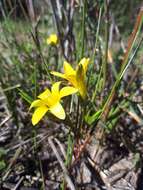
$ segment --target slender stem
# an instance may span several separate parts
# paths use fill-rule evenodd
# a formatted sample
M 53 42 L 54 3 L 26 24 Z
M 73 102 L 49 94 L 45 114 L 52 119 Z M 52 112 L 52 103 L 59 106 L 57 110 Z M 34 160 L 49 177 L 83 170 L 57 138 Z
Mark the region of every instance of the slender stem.
M 102 66 L 101 68 L 97 78 L 97 82 L 95 88 L 95 90 L 93 94 L 91 102 L 92 101 L 93 103 L 96 97 L 97 92 L 99 85 L 102 73 Z
M 79 113 L 79 109 L 80 105 L 79 96 L 78 98 L 77 106 L 77 110 L 76 114 L 77 112 L 76 117 L 76 121 L 75 126 L 76 132 L 75 130 L 77 136 L 78 134 L 78 127 Z
M 44 173 L 43 172 L 41 159 L 39 157 L 40 172 L 41 170 L 42 183 L 41 190 L 46 190 L 45 184 Z
M 20 87 L 22 85 L 18 84 L 4 89 L 3 88 L 3 92 L 4 92 L 16 89 Z
M 109 10 L 108 0 L 105 0 L 105 6 L 104 4 L 105 8 L 105 15 L 106 13 L 105 22 L 105 53 L 103 63 L 103 86 L 102 86 L 104 90 L 106 84 L 107 72 L 107 66 L 108 52 L 108 48 L 109 34 L 109 12 L 108 8 Z
M 94 62 L 96 54 L 96 50 L 99 37 L 100 26 L 101 20 L 102 10 L 103 6 L 101 6 L 99 11 L 99 15 L 97 27 L 96 35 L 96 39 L 95 43 L 94 50 L 92 58 L 93 63 Z
M 110 107 L 114 98 L 116 90 L 123 76 L 123 75 L 131 61 L 128 62 L 128 59 L 132 50 L 136 40 L 141 28 L 143 21 L 143 9 L 141 9 L 137 17 L 135 25 L 132 33 L 129 39 L 128 44 L 127 50 L 124 56 L 120 73 L 118 75 L 117 79 L 114 84 L 108 97 L 108 98 L 103 107 L 103 110 L 102 115 L 103 121 L 107 119 L 106 118 L 110 109 Z M 136 51 L 139 47 L 142 41 L 142 38 L 138 45 L 136 50 L 135 51 L 136 54 Z M 134 58 L 130 59 L 131 60 Z
M 138 45 L 132 56 L 128 62 L 128 60 L 131 52 L 136 41 L 137 37 L 140 32 L 143 21 L 143 9 L 141 9 L 137 17 L 133 32 L 132 33 L 130 37 L 128 42 L 128 46 L 125 54 L 124 57 L 122 64 L 121 70 L 117 77 L 117 78 L 105 103 L 103 107 L 102 112 L 100 116 L 100 120 L 101 118 L 104 123 L 106 119 L 110 110 L 111 105 L 114 99 L 116 91 L 124 74 L 134 57 L 142 41 L 142 38 L 140 41 L 138 44 Z
M 42 52 L 41 47 L 38 36 L 35 35 L 38 35 L 37 31 L 35 31 L 36 30 L 38 30 L 34 28 L 34 32 L 35 33 L 31 32 L 31 34 L 32 36 L 36 47 L 39 53 L 39 55 L 41 59 L 41 60 L 43 63 L 48 76 L 50 81 L 52 82 L 52 78 L 51 78 L 48 66 L 45 60 Z M 50 52 L 50 49 L 49 50 Z
M 83 6 L 82 17 L 82 25 L 81 38 L 81 51 L 80 58 L 82 58 L 84 54 L 84 49 L 85 49 L 84 45 L 85 39 L 85 18 L 86 14 L 87 0 L 82 1 L 84 2 Z
M 37 66 L 35 61 L 34 66 L 34 97 L 36 100 L 37 92 Z
M 97 28 L 96 35 L 96 39 L 94 47 L 93 55 L 91 61 L 93 64 L 92 63 L 92 68 L 90 74 L 88 75 L 87 86 L 88 86 L 90 79 L 91 73 L 92 75 L 92 71 L 94 68 L 94 62 L 96 54 L 96 50 L 99 37 L 99 32 L 101 20 L 102 10 L 103 7 L 100 7 L 99 15 Z M 99 72 L 99 75 L 96 83 L 96 87 L 92 97 L 92 102 L 93 102 L 96 96 L 97 90 L 99 83 L 101 74 Z
M 101 115 L 103 120 L 103 122 L 106 118 L 108 114 L 110 106 L 114 98 L 117 87 L 118 87 L 121 80 L 124 74 L 132 61 L 136 54 L 138 49 L 139 49 L 140 46 L 143 40 L 143 39 L 142 37 L 138 44 L 135 50 L 127 64 L 126 65 L 126 61 L 124 67 L 123 66 L 116 81 L 113 86 L 108 98 L 106 102 L 103 107 L 103 111 Z M 133 44 L 135 43 L 136 39 L 135 37 Z

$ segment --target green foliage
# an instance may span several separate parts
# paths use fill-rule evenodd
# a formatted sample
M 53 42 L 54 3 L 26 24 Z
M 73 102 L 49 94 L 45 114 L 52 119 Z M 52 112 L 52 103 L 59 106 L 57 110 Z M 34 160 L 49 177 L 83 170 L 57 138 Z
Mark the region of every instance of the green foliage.
M 135 20 L 135 13 L 137 16 L 137 13 L 140 7 L 141 1 L 142 0 L 133 0 L 127 1 L 129 0 L 124 0 L 116 1 L 112 0 L 110 4 L 111 4 L 111 7 L 110 7 L 113 12 L 114 12 L 114 16 L 116 21 L 117 22 L 120 29 L 122 33 L 124 33 L 125 36 L 129 35 L 131 33 Z
M 70 6 L 68 1 L 63 1 L 63 5 L 61 14 L 57 20 L 56 16 L 60 13 L 56 10 L 50 11 L 46 15 L 37 18 L 32 24 L 26 20 L 20 20 L 16 22 L 6 17 L 0 24 L 2 32 L 0 39 L 0 83 L 7 97 L 10 109 L 17 127 L 21 130 L 29 127 L 29 134 L 23 135 L 23 138 L 33 136 L 33 130 L 36 137 L 37 128 L 31 129 L 32 125 L 30 120 L 30 116 L 28 116 L 29 120 L 20 119 L 18 109 L 20 103 L 22 112 L 28 115 L 30 104 L 36 99 L 38 95 L 46 89 L 53 86 L 56 81 L 63 80 L 59 91 L 53 90 L 52 105 L 47 96 L 40 105 L 45 111 L 45 107 L 49 106 L 46 111 L 48 111 L 48 119 L 57 123 L 62 123 L 68 128 L 67 147 L 65 165 L 70 168 L 75 146 L 80 146 L 80 142 L 86 141 L 89 133 L 91 135 L 95 128 L 99 128 L 103 130 L 105 134 L 111 134 L 118 125 L 120 118 L 127 115 L 131 116 L 136 122 L 143 123 L 139 116 L 139 111 L 136 106 L 132 104 L 134 96 L 138 91 L 141 84 L 141 80 L 143 68 L 140 63 L 142 58 L 142 50 L 141 46 L 142 42 L 142 19 L 135 20 L 132 15 L 140 2 L 139 0 L 111 1 L 108 8 L 107 1 L 100 0 L 92 2 L 87 0 L 76 1 L 76 5 L 70 14 L 67 14 Z M 60 91 L 65 85 L 72 86 L 78 90 L 78 94 L 73 96 L 64 98 L 61 102 L 65 110 L 66 116 L 62 118 L 62 121 L 51 115 L 49 113 L 55 105 L 54 103 L 60 102 Z M 83 57 L 90 57 L 90 62 L 87 73 L 82 65 L 77 65 Z M 71 66 L 76 70 L 70 73 L 63 71 L 62 65 L 64 60 L 69 62 Z M 6 167 L 4 159 L 5 155 L 5 151 L 0 148 L 0 171 Z M 59 40 L 55 43 L 46 43 L 48 36 L 53 33 L 57 33 Z M 111 25 L 118 26 L 122 35 L 118 34 L 110 33 Z M 65 73 L 68 75 L 62 75 L 64 79 L 51 75 L 51 71 Z M 133 32 L 127 47 L 127 38 L 133 29 L 134 22 L 138 26 Z M 47 120 L 43 120 L 39 125 L 43 124 L 47 126 Z M 132 78 L 136 69 L 140 71 Z M 52 15 L 55 13 L 54 21 L 59 21 L 53 23 Z M 86 93 L 81 97 L 82 92 L 87 90 L 87 95 Z M 126 40 L 121 43 L 120 40 L 121 37 Z M 126 48 L 126 53 L 124 53 L 123 43 Z M 57 115 L 58 109 L 54 109 Z M 65 185 L 65 180 L 63 183 L 63 190 Z M 137 78 L 139 82 L 134 81 Z M 22 129 L 21 122 L 24 126 Z M 34 138 L 35 143 L 36 145 L 36 138 Z
M 18 88 L 20 96 L 30 104 L 32 103 L 33 99 L 25 92 L 19 89 Z

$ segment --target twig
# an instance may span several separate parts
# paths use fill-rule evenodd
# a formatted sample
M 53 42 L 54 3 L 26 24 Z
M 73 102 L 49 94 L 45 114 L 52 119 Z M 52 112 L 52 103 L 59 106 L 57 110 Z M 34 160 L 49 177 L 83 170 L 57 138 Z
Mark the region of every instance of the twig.
M 65 150 L 63 146 L 57 138 L 53 139 L 55 140 L 59 147 L 63 155 L 65 160 L 66 160 L 66 154 Z
M 9 119 L 11 119 L 12 116 L 10 116 L 12 115 L 8 116 L 0 123 L 0 127 L 4 125 Z
M 12 159 L 11 160 L 9 165 L 6 171 L 6 173 L 3 177 L 2 180 L 5 181 L 5 180 L 9 174 L 13 165 L 19 156 L 20 156 L 22 149 L 20 146 L 16 151 L 16 152 Z
M 18 182 L 15 186 L 15 187 L 10 190 L 17 190 L 22 181 L 23 181 L 24 177 L 23 175 Z
M 68 184 L 71 189 L 72 190 L 76 190 L 76 189 L 71 179 L 68 174 L 68 172 L 63 162 L 61 157 L 58 152 L 53 142 L 52 138 L 51 136 L 48 140 L 49 143 L 58 161 L 63 171 L 65 179 L 66 180 Z
M 12 148 L 7 149 L 7 152 L 14 150 L 32 141 L 33 141 L 34 138 L 40 138 L 41 140 L 42 136 L 43 135 L 38 135 L 35 137 L 31 137 L 33 138 L 28 139 L 23 142 L 11 147 Z M 46 137 L 47 137 L 47 135 L 43 136 Z

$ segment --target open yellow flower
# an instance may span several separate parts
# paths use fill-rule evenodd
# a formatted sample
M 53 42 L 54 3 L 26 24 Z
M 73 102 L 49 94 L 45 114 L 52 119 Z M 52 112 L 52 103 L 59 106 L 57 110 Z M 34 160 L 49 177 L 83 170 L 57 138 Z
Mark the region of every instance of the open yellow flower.
M 57 45 L 59 41 L 58 36 L 55 34 L 51 34 L 47 39 L 47 44 L 50 45 Z
M 34 107 L 36 107 L 36 109 L 33 114 L 32 119 L 32 124 L 35 125 L 39 122 L 46 113 L 48 111 L 52 113 L 55 116 L 60 119 L 64 120 L 65 118 L 65 112 L 60 102 L 61 98 L 65 97 L 66 96 L 70 95 L 77 92 L 77 91 L 78 90 L 73 87 L 63 87 L 61 90 L 59 89 L 60 85 L 61 82 L 58 82 L 54 83 L 51 89 L 51 91 L 48 89 L 47 89 L 42 93 L 39 95 L 37 100 L 33 101 L 30 107 L 30 109 Z
M 54 71 L 50 73 L 52 74 L 59 77 L 63 78 L 69 81 L 79 92 L 82 98 L 85 99 L 87 91 L 86 93 L 86 87 L 85 78 L 87 69 L 90 59 L 88 58 L 83 58 L 79 63 L 75 71 L 70 64 L 68 62 L 64 61 L 64 72 L 63 74 L 58 72 L 54 72 Z

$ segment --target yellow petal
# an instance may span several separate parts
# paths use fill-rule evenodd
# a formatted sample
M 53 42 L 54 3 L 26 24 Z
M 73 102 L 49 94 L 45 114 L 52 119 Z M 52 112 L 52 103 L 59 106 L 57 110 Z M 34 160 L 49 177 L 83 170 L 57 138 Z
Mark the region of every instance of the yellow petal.
M 77 92 L 79 90 L 73 87 L 65 87 L 61 89 L 60 92 L 60 96 L 61 98 L 72 94 Z
M 64 78 L 65 78 L 65 75 L 61 73 L 53 71 L 50 73 L 52 74 L 59 77 Z
M 76 76 L 77 75 L 68 75 L 66 79 L 76 88 L 77 87 Z
M 79 65 L 82 65 L 83 66 L 84 74 L 86 74 L 87 69 L 90 59 L 88 58 L 82 58 L 79 63 Z
M 76 72 L 75 71 L 72 67 L 68 62 L 64 61 L 64 71 L 66 76 L 71 75 L 75 75 Z
M 59 87 L 61 83 L 62 82 L 57 82 L 53 84 L 51 89 L 52 95 L 54 94 L 55 95 L 59 94 Z
M 52 95 L 51 94 L 51 93 L 49 89 L 47 89 L 37 97 L 43 100 L 44 100 Z
M 40 106 L 42 107 L 38 107 L 33 114 L 32 119 L 32 124 L 35 125 L 39 122 L 46 113 L 48 111 L 48 107 L 44 106 Z
M 79 92 L 83 99 L 85 99 L 86 95 L 86 90 L 85 77 L 83 67 L 82 65 L 79 65 L 77 70 L 76 75 L 77 87 L 79 91 Z
M 44 103 L 40 100 L 36 100 L 32 102 L 30 108 L 30 109 L 34 107 L 38 107 L 44 105 Z
M 52 95 L 52 105 L 56 104 L 56 102 L 60 101 L 60 94 L 59 87 L 61 82 L 57 82 L 55 83 L 54 83 L 51 89 Z
M 55 34 L 51 34 L 47 39 L 47 44 L 50 45 L 50 44 L 53 45 L 57 45 L 58 43 L 58 36 Z
M 49 109 L 51 113 L 57 117 L 58 118 L 64 120 L 65 118 L 65 112 L 61 104 L 59 102 L 53 106 Z

